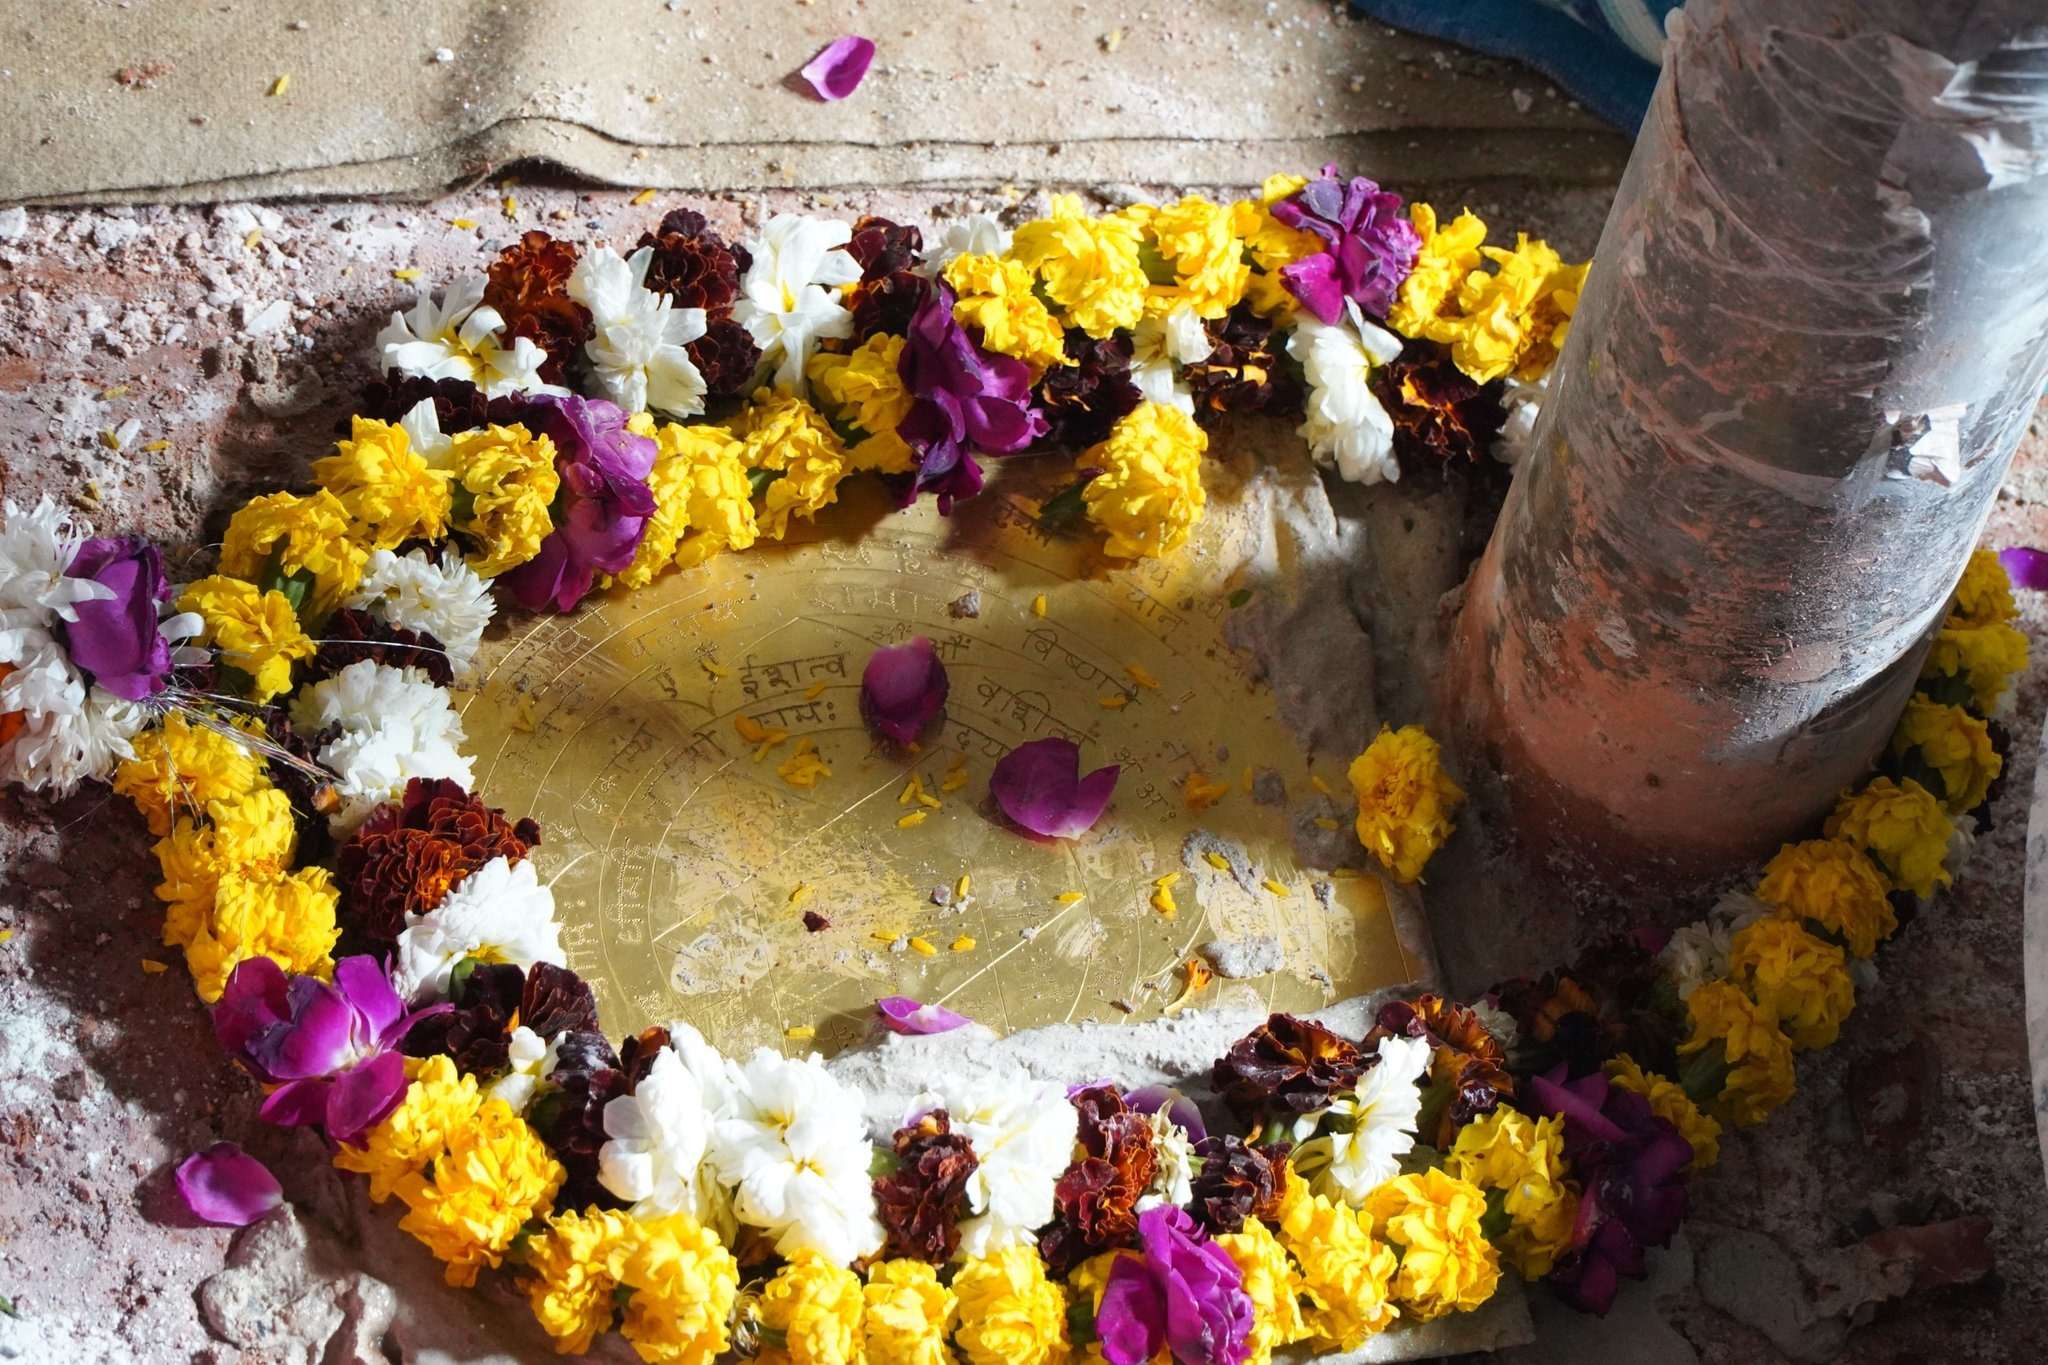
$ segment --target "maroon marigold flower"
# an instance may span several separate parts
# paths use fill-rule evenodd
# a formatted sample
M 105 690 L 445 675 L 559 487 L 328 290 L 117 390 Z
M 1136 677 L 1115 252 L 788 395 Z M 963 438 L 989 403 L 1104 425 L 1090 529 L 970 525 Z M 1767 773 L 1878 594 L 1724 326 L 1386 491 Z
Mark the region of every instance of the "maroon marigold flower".
M 1290 1142 L 1254 1147 L 1238 1136 L 1205 1137 L 1194 1149 L 1204 1163 L 1192 1182 L 1193 1196 L 1190 1208 L 1195 1218 L 1214 1235 L 1240 1232 L 1247 1218 L 1268 1221 L 1277 1218 Z
M 333 676 L 351 664 L 365 659 L 396 667 L 411 667 L 424 671 L 437 686 L 451 687 L 454 676 L 443 643 L 429 632 L 397 626 L 366 610 L 344 609 L 335 613 L 321 630 L 321 644 L 299 680 L 300 688 Z
M 702 375 L 711 396 L 725 398 L 744 396 L 749 392 L 761 360 L 761 351 L 743 326 L 728 317 L 707 324 L 707 333 L 687 345 L 686 350 Z
M 896 1132 L 892 1141 L 898 1168 L 872 1182 L 878 1213 L 886 1235 L 884 1257 L 917 1259 L 941 1266 L 950 1259 L 958 1244 L 958 1225 L 966 1211 L 966 1185 L 979 1163 L 966 1136 L 952 1132 L 946 1110 L 932 1110 Z
M 448 1054 L 462 1071 L 488 1078 L 508 1068 L 511 1029 L 521 1024 L 549 1043 L 571 1030 L 595 1031 L 598 1027 L 597 1006 L 591 989 L 574 971 L 542 962 L 525 971 L 512 963 L 478 965 L 461 983 L 454 996 L 453 1009 L 420 1021 L 406 1037 L 403 1050 L 414 1057 Z
M 1359 1048 L 1321 1025 L 1289 1014 L 1278 1013 L 1234 1044 L 1212 1067 L 1213 1085 L 1229 1106 L 1244 1118 L 1258 1118 L 1276 1110 L 1286 1114 L 1305 1114 L 1327 1107 L 1336 1093 L 1354 1088 L 1365 1070 L 1377 1060 L 1362 1054 Z
M 1136 408 L 1143 396 L 1129 377 L 1133 349 L 1127 333 L 1096 340 L 1079 329 L 1068 329 L 1063 343 L 1068 364 L 1049 367 L 1041 379 L 1036 397 L 1039 407 L 1048 422 L 1050 439 L 1073 449 L 1085 449 L 1105 441 L 1116 422 Z
M 902 225 L 878 216 L 864 215 L 853 224 L 851 239 L 843 249 L 863 268 L 862 281 L 871 281 L 918 266 L 922 259 L 922 233 L 915 225 Z
M 936 287 L 931 280 L 908 270 L 899 270 L 863 283 L 854 290 L 849 304 L 853 317 L 853 335 L 848 345 L 857 346 L 879 332 L 900 337 L 908 334 L 914 317 L 933 296 Z
M 505 323 L 504 341 L 525 336 L 546 352 L 547 359 L 538 372 L 546 383 L 563 385 L 581 364 L 583 347 L 593 334 L 590 310 L 569 296 L 566 285 L 581 255 L 577 247 L 537 229 L 527 231 L 489 265 L 483 303 L 497 311 Z
M 643 233 L 636 246 L 654 248 L 644 283 L 647 289 L 670 295 L 679 307 L 704 309 L 709 323 L 728 318 L 738 292 L 740 276 L 751 262 L 746 250 L 729 244 L 709 227 L 703 214 L 686 208 L 668 212 L 653 233 Z
M 1429 992 L 1412 1000 L 1391 1002 L 1380 1009 L 1376 1027 L 1367 1034 L 1365 1046 L 1372 1049 L 1386 1036 L 1421 1038 L 1431 1042 L 1434 1052 L 1418 1130 L 1425 1142 L 1446 1150 L 1454 1143 L 1457 1131 L 1470 1121 L 1489 1112 L 1516 1093 L 1503 1048 L 1472 1010 Z
M 1454 366 L 1447 347 L 1426 340 L 1407 342 L 1400 356 L 1374 371 L 1369 384 L 1394 423 L 1394 450 L 1405 472 L 1412 474 L 1425 469 L 1445 470 L 1453 465 L 1477 463 L 1488 453 L 1507 417 L 1498 399 L 1499 384 L 1480 385 Z
M 1280 417 L 1300 412 L 1305 397 L 1294 368 L 1281 356 L 1272 322 L 1254 312 L 1248 304 L 1240 304 L 1224 317 L 1207 324 L 1212 346 L 1211 355 L 1186 367 L 1184 376 L 1192 393 L 1198 418 L 1210 418 L 1230 413 L 1263 413 Z
M 411 779 L 400 801 L 375 810 L 337 855 L 337 880 L 342 888 L 341 917 L 345 930 L 376 950 L 388 952 L 404 927 L 407 913 L 424 914 L 437 907 L 456 883 L 497 856 L 519 861 L 540 841 L 539 826 L 529 818 L 513 823 L 450 780 Z
M 536 1098 L 526 1117 L 567 1172 L 554 1204 L 557 1209 L 622 1208 L 626 1203 L 610 1193 L 599 1180 L 599 1154 L 608 1137 L 603 1126 L 603 1110 L 609 1101 L 629 1093 L 627 1078 L 602 1033 L 571 1031 L 557 1047 L 558 1068 L 548 1079 L 551 1086 Z
M 1158 1166 L 1154 1135 L 1147 1116 L 1129 1109 L 1115 1085 L 1102 1085 L 1080 1090 L 1070 1098 L 1079 1115 L 1078 1142 L 1080 1153 L 1055 1184 L 1055 1220 L 1039 1236 L 1039 1251 L 1053 1275 L 1062 1277 L 1095 1252 L 1134 1243 L 1138 1228 L 1137 1202 L 1151 1182 Z
M 395 425 L 421 401 L 432 400 L 439 430 L 448 435 L 492 425 L 508 426 L 528 420 L 529 402 L 523 394 L 488 399 L 475 384 L 456 378 L 431 379 L 387 374 L 364 385 L 354 406 L 337 421 L 336 431 L 348 436 L 354 415 Z

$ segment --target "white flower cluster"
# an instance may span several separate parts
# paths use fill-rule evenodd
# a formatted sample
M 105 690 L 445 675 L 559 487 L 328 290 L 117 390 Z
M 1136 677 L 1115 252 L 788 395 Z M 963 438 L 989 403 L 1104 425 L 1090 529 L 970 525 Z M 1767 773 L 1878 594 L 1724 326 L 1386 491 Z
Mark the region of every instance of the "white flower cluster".
M 343 805 L 330 818 L 330 827 L 338 837 L 351 833 L 377 806 L 399 797 L 410 778 L 448 778 L 468 787 L 472 774 L 470 760 L 459 751 L 465 732 L 447 691 L 435 685 L 423 671 L 361 660 L 293 696 L 290 718 L 299 732 L 312 736 L 336 727 L 340 732 L 323 744 L 314 757 L 338 776 Z
M 1365 484 L 1398 481 L 1399 469 L 1394 453 L 1392 420 L 1368 385 L 1372 370 L 1393 360 L 1401 351 L 1400 338 L 1365 319 L 1354 301 L 1346 300 L 1347 320 L 1328 325 L 1305 313 L 1288 339 L 1289 353 L 1302 364 L 1309 387 L 1305 420 L 1300 429 L 1318 463 L 1333 465 L 1344 480 Z
M 1730 970 L 1731 939 L 1736 931 L 1773 914 L 1773 907 L 1740 890 L 1725 893 L 1703 918 L 1677 929 L 1658 956 L 1659 964 L 1672 981 L 1681 1002 L 1687 999 L 1699 985 L 1726 978 Z
M 388 549 L 372 551 L 356 591 L 344 605 L 371 612 L 395 627 L 429 633 L 442 643 L 455 676 L 459 679 L 471 672 L 477 647 L 495 611 L 489 581 L 478 576 L 454 547 L 445 547 L 437 560 L 418 548 L 401 557 Z
M 643 246 L 626 259 L 607 246 L 584 252 L 567 283 L 568 294 L 591 311 L 594 332 L 585 349 L 601 394 L 630 413 L 651 409 L 679 418 L 704 412 L 705 381 L 684 348 L 706 332 L 706 315 L 701 308 L 677 308 L 670 297 L 643 286 L 654 250 Z
M 1293 1159 L 1298 1170 L 1309 1177 L 1317 1193 L 1360 1207 L 1373 1189 L 1400 1174 L 1400 1162 L 1414 1146 L 1422 1096 L 1419 1082 L 1429 1068 L 1433 1049 L 1427 1039 L 1391 1036 L 1379 1040 L 1376 1064 L 1366 1070 L 1352 1093 L 1338 1097 L 1328 1108 L 1295 1120 L 1296 1149 Z
M 497 310 L 483 303 L 486 281 L 472 276 L 453 283 L 438 302 L 423 291 L 409 311 L 393 313 L 389 323 L 379 333 L 375 342 L 385 368 L 407 376 L 468 381 L 493 398 L 517 392 L 562 393 L 566 391 L 543 382 L 538 374 L 548 357 L 530 338 L 516 337 L 508 347 L 500 342 L 505 323 Z
M 511 963 L 526 969 L 539 962 L 567 966 L 550 888 L 539 881 L 533 862 L 498 856 L 456 883 L 439 905 L 425 914 L 409 914 L 398 939 L 392 982 L 401 995 L 418 1006 L 446 999 L 455 967 L 465 958 Z
M 1037 1229 L 1052 1219 L 1055 1209 L 1055 1184 L 1073 1157 L 1079 1119 L 1062 1086 L 1006 1075 L 974 1082 L 947 1081 L 916 1098 L 915 1109 L 945 1108 L 953 1131 L 967 1136 L 979 1163 L 966 1188 L 970 1217 L 961 1225 L 960 1256 L 973 1259 L 1031 1242 Z

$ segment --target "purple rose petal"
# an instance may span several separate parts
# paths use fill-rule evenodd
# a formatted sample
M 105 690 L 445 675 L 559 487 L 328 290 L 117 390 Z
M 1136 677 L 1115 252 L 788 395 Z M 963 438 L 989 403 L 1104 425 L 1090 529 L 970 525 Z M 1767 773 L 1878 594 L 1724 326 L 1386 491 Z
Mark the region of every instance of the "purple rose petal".
M 876 1009 L 883 1025 L 892 1032 L 908 1035 L 931 1035 L 953 1031 L 972 1022 L 969 1018 L 939 1005 L 925 1005 L 909 997 L 891 996 L 876 999 Z
M 1998 553 L 1999 562 L 2005 570 L 2013 586 L 2034 591 L 2048 590 L 2048 552 L 2028 547 L 2010 547 Z
M 832 102 L 841 100 L 852 94 L 866 76 L 877 47 L 872 40 L 856 35 L 845 35 L 832 41 L 801 69 L 799 74 L 821 101 Z
M 65 573 L 69 577 L 93 581 L 112 592 L 112 597 L 75 604 L 75 619 L 62 626 L 71 660 L 109 693 L 130 701 L 141 701 L 162 690 L 173 665 L 171 647 L 159 630 L 160 606 L 169 600 L 171 591 L 159 549 L 138 537 L 93 539 L 83 542 Z
M 186 1158 L 175 1170 L 175 1184 L 187 1209 L 203 1223 L 241 1228 L 257 1221 L 283 1203 L 280 1184 L 263 1164 L 232 1142 L 220 1142 Z
M 560 478 L 554 527 L 533 558 L 507 572 L 498 580 L 522 610 L 569 612 L 590 592 L 598 573 L 622 573 L 633 561 L 656 505 L 647 483 L 658 449 L 654 440 L 628 431 L 626 412 L 607 400 L 544 396 L 533 401 L 533 418 L 556 447 L 556 468 Z
M 1167 1337 L 1167 1305 L 1145 1262 L 1135 1257 L 1119 1257 L 1112 1265 L 1096 1312 L 1096 1328 L 1104 1360 L 1110 1365 L 1144 1365 L 1156 1355 Z
M 1031 833 L 1051 838 L 1072 838 L 1086 832 L 1099 819 L 1114 792 L 1120 769 L 1112 764 L 1079 777 L 1079 746 L 1064 738 L 1049 738 L 1020 744 L 997 763 L 990 777 L 990 791 L 1000 809 L 1010 820 Z
M 1281 269 L 1282 282 L 1310 312 L 1329 325 L 1341 321 L 1345 299 L 1355 300 L 1369 317 L 1384 318 L 1400 285 L 1410 273 L 1421 246 L 1420 237 L 1404 211 L 1401 199 L 1366 177 L 1341 178 L 1334 164 L 1323 167 L 1320 177 L 1271 208 L 1275 220 L 1320 238 L 1326 249 Z
M 905 644 L 875 649 L 864 668 L 860 696 L 861 712 L 870 729 L 879 736 L 906 745 L 915 741 L 944 705 L 950 688 L 947 673 L 930 639 L 919 636 Z

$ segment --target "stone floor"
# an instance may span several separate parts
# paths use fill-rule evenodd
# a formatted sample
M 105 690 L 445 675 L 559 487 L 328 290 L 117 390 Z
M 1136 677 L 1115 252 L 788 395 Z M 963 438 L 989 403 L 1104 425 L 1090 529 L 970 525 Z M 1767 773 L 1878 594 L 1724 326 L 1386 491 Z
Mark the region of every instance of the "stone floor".
M 441 1293 L 426 1257 L 327 1171 L 309 1140 L 265 1130 L 178 972 L 146 973 L 143 960 L 159 956 L 147 835 L 124 805 L 92 793 L 54 804 L 0 795 L 0 1039 L 0 1298 L 0 1360 L 270 1363 L 526 1357 L 532 1342 L 495 1326 L 496 1300 Z M 1991 833 L 1953 892 L 1901 936 L 1838 1046 L 1801 1064 L 1801 1096 L 1769 1126 L 1726 1141 L 1722 1163 L 1698 1188 L 1691 1232 L 1603 1323 L 1537 1301 L 1540 1343 L 1511 1354 L 1518 1362 L 2032 1361 L 2048 1344 L 2048 1212 L 2025 1049 L 2020 938 L 2024 822 L 2048 691 L 2047 649 L 2019 689 L 2012 771 Z M 503 219 L 498 188 L 479 186 L 422 207 L 365 202 L 0 212 L 0 490 L 17 501 L 50 490 L 108 529 L 137 529 L 196 553 L 248 493 L 301 478 L 346 402 L 371 332 L 411 292 L 390 271 L 418 266 L 430 281 L 476 264 L 481 244 L 534 222 L 575 238 L 629 239 L 668 203 L 542 181 L 518 187 L 522 225 Z M 1475 990 L 1499 974 L 1542 968 L 1617 923 L 1681 921 L 1698 907 L 1582 904 L 1518 897 L 1506 878 L 1491 912 L 1437 925 L 1455 984 Z M 1594 245 L 1606 189 L 1495 176 L 1459 183 L 1425 158 L 1405 176 L 1394 143 L 1376 141 L 1377 172 L 1584 254 Z M 285 1176 L 298 1216 L 242 1237 L 183 1223 L 168 1183 L 169 1163 L 219 1136 L 241 1140 Z M 1029 210 L 1032 190 L 751 190 L 696 198 L 729 228 L 786 206 L 924 220 L 983 206 Z M 2000 500 L 1988 541 L 2048 545 L 2048 437 L 2035 437 Z M 1404 487 L 1374 496 L 1381 517 L 1443 491 Z M 1518 83 L 1444 58 L 1446 79 Z M 2029 628 L 2048 640 L 2048 601 L 2028 599 Z

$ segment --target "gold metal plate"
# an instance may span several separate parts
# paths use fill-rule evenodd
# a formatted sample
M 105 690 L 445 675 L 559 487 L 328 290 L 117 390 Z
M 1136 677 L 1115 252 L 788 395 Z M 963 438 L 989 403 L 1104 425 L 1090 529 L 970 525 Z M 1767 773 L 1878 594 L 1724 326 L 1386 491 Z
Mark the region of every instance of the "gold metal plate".
M 1044 489 L 1010 477 L 942 519 L 930 503 L 896 514 L 878 496 L 851 495 L 798 542 L 724 556 L 634 593 L 596 596 L 575 616 L 524 618 L 486 647 L 480 684 L 461 698 L 479 789 L 491 803 L 542 822 L 538 867 L 553 884 L 571 965 L 593 983 L 614 1034 L 685 1017 L 728 1052 L 788 1041 L 834 1050 L 866 1034 L 875 997 L 898 994 L 945 1005 L 1003 1032 L 1062 1021 L 1155 1018 L 1183 993 L 1185 963 L 1200 943 L 1224 939 L 1275 970 L 1210 985 L 1192 999 L 1303 1009 L 1416 977 L 1377 875 L 1307 870 L 1296 863 L 1289 822 L 1350 821 L 1349 803 L 1316 792 L 1305 755 L 1221 634 L 1257 538 L 1250 508 L 1215 498 L 1193 544 L 1165 562 L 1108 566 L 1091 543 L 1049 538 L 1032 518 Z M 1114 802 L 1096 828 L 1077 841 L 1039 843 L 1006 829 L 986 798 L 990 768 L 1014 744 L 1052 734 L 1077 739 L 1086 765 L 1123 764 Z M 877 748 L 859 719 L 859 676 L 872 649 L 922 634 L 936 642 L 952 682 L 945 717 L 914 757 Z M 832 770 L 814 789 L 792 787 L 776 768 L 807 737 Z M 1195 770 L 1230 788 L 1210 809 L 1190 811 L 1182 785 Z M 763 755 L 735 729 L 741 715 L 790 735 Z M 1173 917 L 1152 908 L 1153 879 L 1176 870 Z M 935 904 L 965 874 L 972 883 L 965 906 Z M 901 799 L 913 771 L 939 807 Z M 979 615 L 959 615 L 949 604 L 978 592 Z M 1342 768 L 1326 761 L 1321 777 L 1341 793 Z M 829 929 L 807 932 L 804 910 L 829 919 Z M 1223 872 L 1202 854 L 1212 847 L 1233 864 Z

